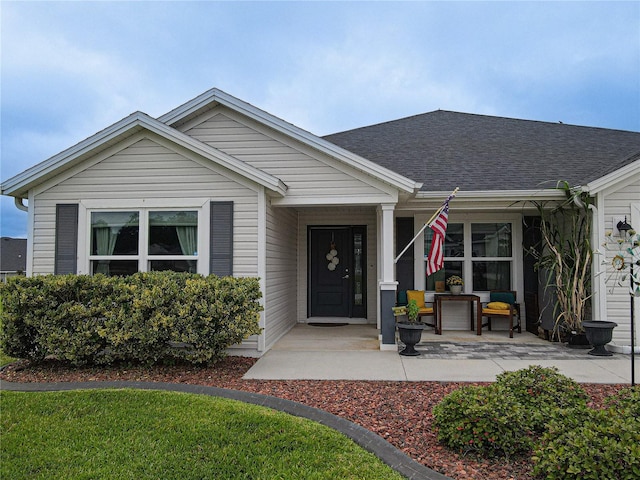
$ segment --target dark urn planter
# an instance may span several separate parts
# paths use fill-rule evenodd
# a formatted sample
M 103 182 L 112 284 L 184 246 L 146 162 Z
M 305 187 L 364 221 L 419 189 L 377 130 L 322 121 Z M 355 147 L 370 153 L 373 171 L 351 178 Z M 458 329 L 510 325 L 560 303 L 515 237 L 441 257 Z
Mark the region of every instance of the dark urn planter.
M 405 348 L 399 352 L 400 355 L 409 356 L 417 356 L 421 354 L 414 348 L 416 344 L 420 342 L 422 332 L 426 326 L 421 323 L 397 323 L 400 341 L 405 345 Z
M 585 330 L 588 341 L 594 348 L 588 352 L 588 354 L 598 356 L 611 356 L 614 355 L 603 347 L 612 340 L 612 330 L 618 325 L 614 322 L 606 321 L 583 321 L 583 327 Z

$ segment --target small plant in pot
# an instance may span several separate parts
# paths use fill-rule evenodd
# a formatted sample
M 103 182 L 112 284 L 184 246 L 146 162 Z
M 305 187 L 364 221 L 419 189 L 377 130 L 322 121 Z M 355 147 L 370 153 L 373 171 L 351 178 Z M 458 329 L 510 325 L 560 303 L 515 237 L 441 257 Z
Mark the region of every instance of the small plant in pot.
M 464 282 L 463 280 L 460 276 L 455 275 L 449 276 L 446 281 L 446 283 L 449 287 L 449 291 L 450 290 L 452 294 L 457 294 L 461 293 Z
M 418 321 L 419 308 L 415 300 L 410 300 L 406 307 L 407 322 L 398 322 L 397 324 L 400 340 L 406 346 L 400 353 L 400 355 L 409 356 L 417 356 L 421 354 L 414 348 L 416 344 L 420 342 L 422 332 L 425 326 L 424 324 Z

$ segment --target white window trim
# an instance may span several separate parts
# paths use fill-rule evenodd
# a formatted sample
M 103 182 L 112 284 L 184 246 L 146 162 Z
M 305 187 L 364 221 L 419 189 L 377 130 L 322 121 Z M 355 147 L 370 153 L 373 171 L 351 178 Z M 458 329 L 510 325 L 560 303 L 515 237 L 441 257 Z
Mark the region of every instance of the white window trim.
M 524 287 L 523 272 L 522 231 L 522 215 L 510 213 L 453 213 L 449 213 L 448 223 L 464 224 L 465 248 L 465 257 L 445 258 L 445 261 L 463 261 L 463 275 L 465 279 L 472 279 L 472 262 L 483 260 L 511 260 L 513 265 L 511 282 L 513 289 L 517 291 L 519 300 L 523 298 Z M 471 223 L 512 223 L 512 257 L 473 257 L 468 244 L 471 240 Z M 425 273 L 426 263 L 426 257 L 422 254 L 424 246 L 424 231 L 415 241 L 416 248 L 414 258 L 414 284 L 416 289 L 426 290 L 426 277 Z M 472 282 L 465 282 L 464 292 L 479 295 L 483 302 L 489 300 L 489 291 L 472 291 Z M 420 230 L 431 217 L 426 214 L 422 214 L 414 216 L 414 231 Z M 428 292 L 428 297 L 433 297 L 433 292 Z
M 95 200 L 86 200 L 79 203 L 79 231 L 82 232 L 82 225 L 84 225 L 84 235 L 78 235 L 78 274 L 91 274 L 91 260 L 99 260 L 107 257 L 90 255 L 91 241 L 91 213 L 98 211 L 108 212 L 117 211 L 140 211 L 139 224 L 140 232 L 138 249 L 139 255 L 111 256 L 107 258 L 117 260 L 138 260 L 139 271 L 149 271 L 149 260 L 197 260 L 197 273 L 204 275 L 209 275 L 209 237 L 210 199 L 134 199 L 130 200 L 110 200 L 107 205 L 105 201 Z M 198 256 L 182 256 L 174 255 L 160 256 L 147 254 L 146 242 L 148 237 L 148 211 L 197 211 L 198 217 Z

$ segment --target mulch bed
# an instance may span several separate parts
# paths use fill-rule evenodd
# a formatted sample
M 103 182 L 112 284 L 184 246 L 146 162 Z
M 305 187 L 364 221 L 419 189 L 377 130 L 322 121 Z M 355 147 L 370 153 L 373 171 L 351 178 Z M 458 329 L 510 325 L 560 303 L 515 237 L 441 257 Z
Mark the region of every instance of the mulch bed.
M 242 376 L 255 363 L 256 359 L 240 357 L 229 357 L 212 367 L 176 366 L 132 367 L 124 366 L 71 368 L 52 361 L 34 367 L 21 362 L 8 366 L 0 372 L 0 379 L 13 382 L 111 381 L 118 380 L 196 384 L 254 392 L 292 400 L 327 411 L 356 423 L 379 435 L 417 461 L 454 479 L 498 480 L 531 478 L 532 463 L 526 458 L 507 460 L 484 460 L 451 452 L 439 444 L 431 427 L 432 419 L 431 410 L 445 395 L 465 384 L 450 382 L 339 381 L 319 381 L 305 380 L 287 381 L 243 380 Z M 600 407 L 606 397 L 627 385 L 582 384 L 591 398 L 591 406 Z

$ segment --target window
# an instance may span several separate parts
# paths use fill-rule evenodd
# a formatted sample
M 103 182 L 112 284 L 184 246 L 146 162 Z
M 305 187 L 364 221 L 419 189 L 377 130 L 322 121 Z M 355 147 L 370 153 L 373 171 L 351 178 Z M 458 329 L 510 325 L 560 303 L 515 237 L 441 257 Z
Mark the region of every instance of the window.
M 159 211 L 139 210 L 137 211 L 91 211 L 90 265 L 92 274 L 99 273 L 107 275 L 128 275 L 138 271 L 161 270 L 168 270 L 188 272 L 197 272 L 198 248 L 198 211 Z
M 149 229 L 148 242 L 149 270 L 169 270 L 195 273 L 197 269 L 197 211 L 169 211 L 165 212 L 153 211 L 149 213 Z
M 426 277 L 426 290 L 435 290 L 435 281 L 444 281 L 452 275 L 457 275 L 465 279 L 465 291 L 512 290 L 513 262 L 513 235 L 511 222 L 468 222 L 464 223 L 449 223 L 445 237 L 444 254 L 444 268 L 430 276 Z M 424 236 L 424 259 L 426 263 L 432 237 L 432 231 L 427 227 Z

